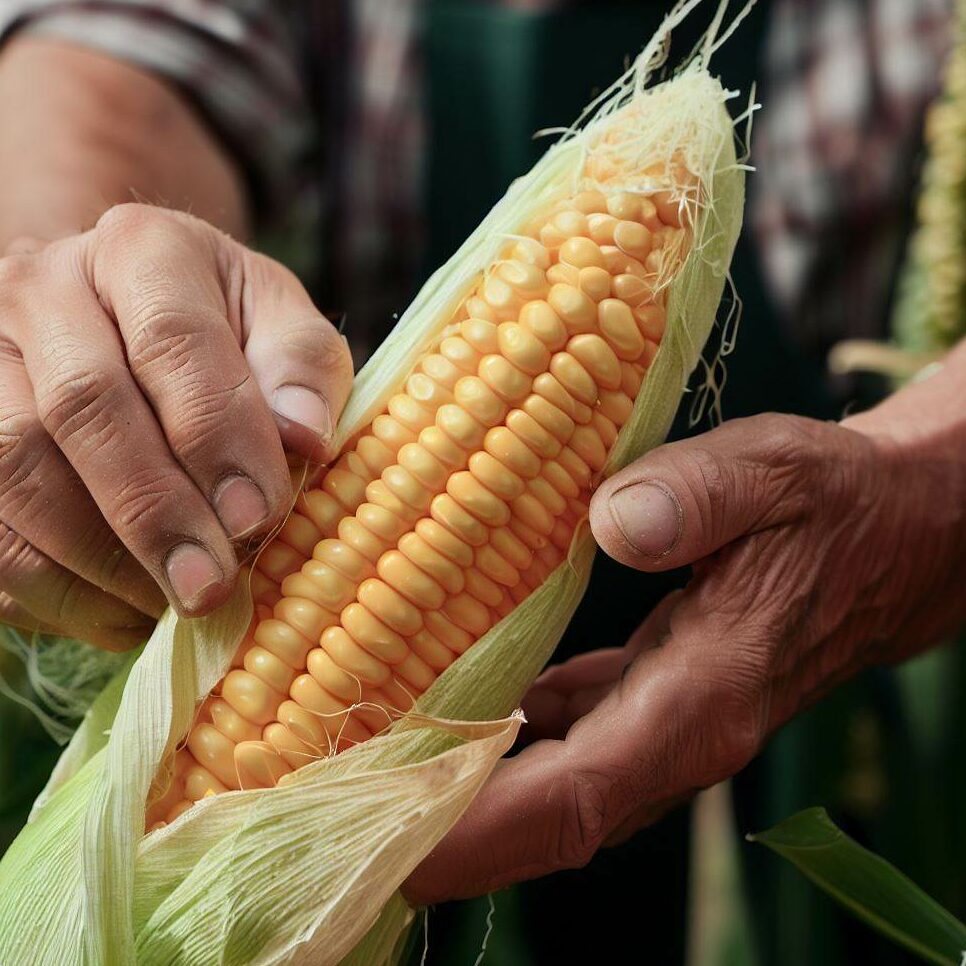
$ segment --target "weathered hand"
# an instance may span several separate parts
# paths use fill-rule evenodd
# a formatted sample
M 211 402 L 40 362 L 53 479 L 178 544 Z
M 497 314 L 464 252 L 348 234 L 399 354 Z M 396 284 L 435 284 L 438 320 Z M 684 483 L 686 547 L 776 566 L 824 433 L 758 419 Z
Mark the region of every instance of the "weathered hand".
M 91 231 L 45 245 L 21 238 L 0 261 L 0 619 L 17 626 L 69 633 L 115 649 L 136 644 L 167 599 L 181 614 L 200 615 L 225 600 L 238 570 L 233 542 L 268 530 L 285 510 L 292 494 L 282 445 L 314 460 L 323 456 L 335 422 L 351 386 L 352 364 L 345 344 L 288 270 L 190 215 L 130 203 L 109 209 Z
M 584 654 L 543 673 L 524 704 L 536 741 L 499 767 L 464 817 L 407 882 L 406 895 L 420 903 L 479 894 L 521 880 L 585 864 L 600 846 L 618 842 L 688 796 L 737 772 L 757 753 L 768 733 L 868 663 L 897 660 L 935 641 L 966 617 L 966 450 L 962 407 L 944 434 L 918 434 L 912 407 L 884 404 L 880 418 L 869 413 L 840 425 L 774 415 L 735 421 L 698 438 L 661 447 L 604 483 L 591 503 L 591 525 L 600 545 L 613 557 L 644 572 L 694 564 L 694 579 L 656 608 L 625 647 Z M 946 404 L 962 398 L 962 372 Z

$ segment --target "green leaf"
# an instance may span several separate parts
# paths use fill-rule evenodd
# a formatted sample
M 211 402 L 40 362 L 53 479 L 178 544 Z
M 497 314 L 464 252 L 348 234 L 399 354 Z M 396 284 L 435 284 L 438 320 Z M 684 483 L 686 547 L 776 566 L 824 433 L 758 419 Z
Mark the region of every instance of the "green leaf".
M 748 840 L 765 845 L 794 864 L 803 874 L 849 911 L 892 940 L 928 961 L 959 966 L 966 961 L 966 927 L 894 866 L 858 844 L 835 825 L 823 808 L 811 808 L 795 814 L 767 831 L 748 836 Z

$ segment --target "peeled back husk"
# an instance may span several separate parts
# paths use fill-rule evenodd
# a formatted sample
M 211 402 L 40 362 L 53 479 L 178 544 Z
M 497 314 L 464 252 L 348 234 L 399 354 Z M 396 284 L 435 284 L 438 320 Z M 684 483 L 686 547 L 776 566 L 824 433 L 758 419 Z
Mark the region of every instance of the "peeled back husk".
M 414 916 L 397 891 L 409 873 L 453 825 L 515 738 L 522 718 L 513 711 L 552 653 L 586 587 L 596 547 L 586 525 L 577 528 L 567 562 L 445 671 L 389 733 L 299 769 L 274 788 L 225 793 L 202 800 L 170 825 L 144 836 L 145 803 L 154 777 L 192 722 L 197 706 L 225 672 L 252 614 L 247 588 L 239 587 L 230 603 L 207 619 L 186 621 L 166 613 L 141 655 L 95 702 L 35 808 L 33 818 L 0 864 L 0 962 L 7 964 L 174 964 L 391 963 Z M 687 171 L 700 186 L 689 198 L 693 247 L 668 289 L 668 329 L 633 409 L 611 452 L 605 472 L 612 472 L 664 440 L 715 319 L 743 212 L 743 170 L 735 156 L 733 124 L 725 105 L 732 96 L 707 71 L 713 33 L 675 77 L 647 89 L 650 72 L 661 62 L 670 29 L 694 4 L 678 8 L 628 72 L 507 193 L 455 255 L 430 280 L 359 377 L 337 432 L 342 443 L 357 435 L 397 388 L 502 247 L 536 215 L 576 191 L 600 186 L 590 174 L 607 168 L 607 190 L 679 189 L 674 172 Z

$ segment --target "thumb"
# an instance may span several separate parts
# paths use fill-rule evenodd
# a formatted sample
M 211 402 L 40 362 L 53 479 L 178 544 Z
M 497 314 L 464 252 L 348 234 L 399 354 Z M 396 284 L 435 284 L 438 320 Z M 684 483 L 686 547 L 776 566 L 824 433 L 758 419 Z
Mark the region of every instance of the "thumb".
M 802 464 L 810 460 L 810 441 L 821 424 L 796 417 L 768 414 L 729 422 L 699 437 L 661 446 L 615 474 L 601 485 L 590 504 L 590 522 L 595 538 L 606 553 L 623 563 L 644 571 L 662 571 L 694 563 L 744 535 L 788 521 L 797 513 L 801 502 L 789 498 L 801 490 Z
M 336 423 L 351 390 L 353 375 L 352 359 L 346 341 L 317 309 L 293 272 L 266 256 L 243 249 L 245 288 L 243 317 L 245 332 L 245 355 L 252 373 L 271 408 L 286 448 L 316 462 L 325 462 L 330 456 L 329 447 Z

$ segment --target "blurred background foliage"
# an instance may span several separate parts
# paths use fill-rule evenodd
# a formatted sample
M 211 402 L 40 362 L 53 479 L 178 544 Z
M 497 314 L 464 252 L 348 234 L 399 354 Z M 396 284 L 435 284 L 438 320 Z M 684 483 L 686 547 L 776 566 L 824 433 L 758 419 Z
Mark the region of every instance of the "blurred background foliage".
M 886 856 L 956 915 L 965 916 L 966 826 L 963 821 L 966 652 L 951 645 L 895 670 L 877 669 L 854 681 L 784 728 L 746 771 L 692 808 L 681 808 L 617 849 L 602 851 L 585 870 L 563 873 L 496 894 L 484 963 L 515 966 L 613 961 L 702 966 L 836 966 L 855 963 L 890 966 L 914 961 L 840 912 L 792 868 L 741 836 L 769 827 L 799 809 L 821 803 L 856 840 Z M 612 80 L 653 31 L 667 6 L 657 0 L 604 0 L 552 10 L 514 8 L 480 0 L 428 0 L 424 10 L 424 73 L 429 136 L 424 195 L 428 226 L 426 272 L 447 258 L 514 178 L 526 170 L 547 146 L 533 132 L 569 123 L 593 94 Z M 736 352 L 728 359 L 723 408 L 726 419 L 774 409 L 828 419 L 838 416 L 827 390 L 823 359 L 807 357 L 787 344 L 761 279 L 754 246 L 746 232 L 735 257 L 734 276 L 745 307 Z M 591 588 L 558 652 L 561 660 L 579 651 L 622 643 L 653 604 L 688 576 L 682 572 L 645 577 L 600 558 Z M 59 750 L 28 710 L 0 696 L 0 849 L 15 835 Z M 472 966 L 486 936 L 490 902 L 481 899 L 443 906 L 428 914 L 428 965 Z M 716 70 L 729 87 L 747 92 L 760 72 L 761 43 L 770 5 L 764 1 L 717 58 Z M 17 659 L 0 651 L 0 673 L 13 688 L 30 691 Z M 690 50 L 696 37 L 685 27 L 676 37 L 670 63 Z M 885 387 L 870 381 L 856 403 L 871 402 Z M 680 416 L 675 435 L 692 432 Z M 412 961 L 424 955 L 420 938 Z

